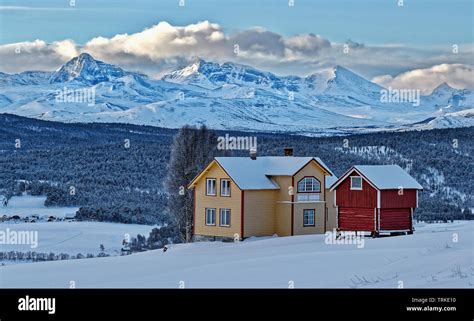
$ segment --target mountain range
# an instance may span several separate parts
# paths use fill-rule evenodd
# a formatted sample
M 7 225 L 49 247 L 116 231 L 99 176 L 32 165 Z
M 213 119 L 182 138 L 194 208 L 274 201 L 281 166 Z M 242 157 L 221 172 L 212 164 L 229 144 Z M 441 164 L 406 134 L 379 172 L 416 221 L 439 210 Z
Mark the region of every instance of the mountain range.
M 152 79 L 144 74 L 125 70 L 117 66 L 96 60 L 86 52 L 69 61 L 53 72 L 28 71 L 17 74 L 0 73 L 0 112 L 41 119 L 68 122 L 113 122 L 143 124 L 176 129 L 186 124 L 199 125 L 203 124 L 215 129 L 301 133 L 319 135 L 386 130 L 403 130 L 474 126 L 474 95 L 471 89 L 455 89 L 444 83 L 437 87 L 430 95 L 420 96 L 418 101 L 399 102 L 392 92 L 341 66 L 317 72 L 306 77 L 290 76 L 280 76 L 241 64 L 208 62 L 198 58 L 189 65 L 164 75 L 161 79 Z M 382 98 L 388 91 L 390 96 L 389 100 Z

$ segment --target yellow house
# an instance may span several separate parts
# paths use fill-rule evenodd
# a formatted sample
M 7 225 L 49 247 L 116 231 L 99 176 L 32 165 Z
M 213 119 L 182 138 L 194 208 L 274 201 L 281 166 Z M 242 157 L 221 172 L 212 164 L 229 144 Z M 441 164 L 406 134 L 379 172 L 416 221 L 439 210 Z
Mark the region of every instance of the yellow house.
M 323 233 L 336 227 L 336 215 L 333 192 L 329 191 L 330 185 L 337 179 L 327 166 L 317 157 L 304 157 L 284 156 L 254 157 L 217 157 L 192 180 L 188 187 L 194 189 L 194 237 L 205 236 L 240 239 L 252 236 L 269 236 L 274 235 L 285 236 Z

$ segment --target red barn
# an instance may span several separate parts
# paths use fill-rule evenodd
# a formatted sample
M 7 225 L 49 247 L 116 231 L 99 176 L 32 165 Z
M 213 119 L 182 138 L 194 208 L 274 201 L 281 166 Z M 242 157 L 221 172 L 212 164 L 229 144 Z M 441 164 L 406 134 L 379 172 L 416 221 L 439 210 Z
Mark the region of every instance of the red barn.
M 413 214 L 418 202 L 418 190 L 422 190 L 422 186 L 410 175 L 397 165 L 358 165 L 351 168 L 329 188 L 334 193 L 334 203 L 337 208 L 337 229 L 341 231 L 359 231 L 370 232 L 374 235 L 381 233 L 413 232 Z

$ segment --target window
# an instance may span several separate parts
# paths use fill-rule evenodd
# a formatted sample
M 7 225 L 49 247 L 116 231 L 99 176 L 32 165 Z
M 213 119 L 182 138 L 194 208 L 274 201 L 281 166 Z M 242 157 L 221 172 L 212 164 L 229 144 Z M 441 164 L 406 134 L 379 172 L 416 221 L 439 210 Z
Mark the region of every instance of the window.
M 351 176 L 351 182 L 350 189 L 353 190 L 362 190 L 362 177 L 358 176 Z
M 216 209 L 214 208 L 206 208 L 205 215 L 205 225 L 216 225 Z
M 220 209 L 220 226 L 230 227 L 231 214 L 231 210 L 229 209 Z
M 230 182 L 231 184 L 230 180 L 226 179 L 221 179 L 221 186 L 220 195 L 223 196 L 231 196 L 231 191 Z
M 298 193 L 319 193 L 321 189 L 321 185 L 319 181 L 314 177 L 304 177 L 303 179 L 298 182 Z
M 297 201 L 302 202 L 315 202 L 320 201 L 320 194 L 318 193 L 301 193 L 297 194 Z
M 216 194 L 216 179 L 214 178 L 207 178 L 206 181 L 206 195 L 215 196 Z
M 315 210 L 313 209 L 304 209 L 303 212 L 303 225 L 304 227 L 315 226 Z
M 302 202 L 315 202 L 320 200 L 321 185 L 319 181 L 314 177 L 305 177 L 298 182 L 297 190 L 298 192 L 297 197 L 297 201 Z

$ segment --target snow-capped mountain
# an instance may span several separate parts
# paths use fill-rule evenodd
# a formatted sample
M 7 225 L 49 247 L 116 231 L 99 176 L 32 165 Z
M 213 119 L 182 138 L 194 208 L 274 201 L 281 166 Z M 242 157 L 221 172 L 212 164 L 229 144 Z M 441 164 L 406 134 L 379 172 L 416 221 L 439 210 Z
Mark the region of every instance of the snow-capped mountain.
M 306 83 L 309 85 L 309 88 L 314 88 L 319 95 L 346 96 L 350 94 L 355 94 L 355 96 L 374 96 L 371 98 L 379 99 L 380 91 L 382 87 L 367 80 L 344 67 L 337 65 L 334 68 L 315 73 L 305 78 Z
M 95 60 L 92 56 L 86 53 L 83 53 L 72 59 L 51 75 L 50 80 L 49 78 L 50 83 L 61 83 L 75 80 L 83 83 L 87 83 L 92 85 L 95 84 L 116 79 L 129 74 L 122 69 L 113 65 L 107 64 L 103 62 Z
M 189 65 L 165 75 L 159 80 L 151 79 L 140 73 L 126 71 L 119 67 L 99 61 L 84 53 L 68 62 L 56 71 L 51 73 L 34 71 L 11 75 L 0 73 L 0 113 L 10 113 L 29 117 L 70 122 L 122 122 L 175 128 L 188 124 L 205 124 L 211 128 L 220 129 L 328 134 L 352 131 L 381 130 L 397 128 L 418 127 L 423 123 L 426 127 L 473 126 L 474 119 L 458 112 L 474 107 L 473 91 L 454 89 L 445 84 L 441 85 L 428 96 L 421 96 L 419 105 L 415 106 L 414 102 L 383 101 L 380 96 L 384 88 L 341 66 L 314 73 L 307 77 L 287 76 L 283 77 L 248 66 L 229 62 L 220 64 L 197 59 Z
M 444 82 L 434 89 L 430 96 L 426 97 L 427 101 L 429 101 L 435 104 L 435 107 L 446 108 L 463 109 L 467 107 L 472 107 L 474 104 L 474 94 L 472 90 L 462 89 L 456 89 L 451 87 L 446 83 Z
M 26 71 L 21 73 L 12 75 L 0 72 L 0 84 L 3 88 L 3 86 L 20 86 L 35 85 L 44 84 L 48 80 L 51 75 L 51 72 L 33 71 Z
M 473 126 L 474 118 L 474 108 L 448 113 L 447 113 L 424 121 L 414 125 L 414 128 L 418 130 L 423 130 L 439 128 L 447 128 L 464 127 L 468 127 Z
M 249 66 L 233 63 L 226 63 L 220 64 L 211 62 L 207 62 L 202 59 L 198 58 L 194 63 L 182 69 L 177 70 L 166 75 L 161 79 L 165 81 L 183 84 L 194 85 L 207 88 L 212 89 L 231 84 L 249 87 L 249 86 L 268 89 L 294 91 L 298 91 L 297 83 L 302 80 L 298 77 L 279 77 L 269 72 L 263 72 Z

